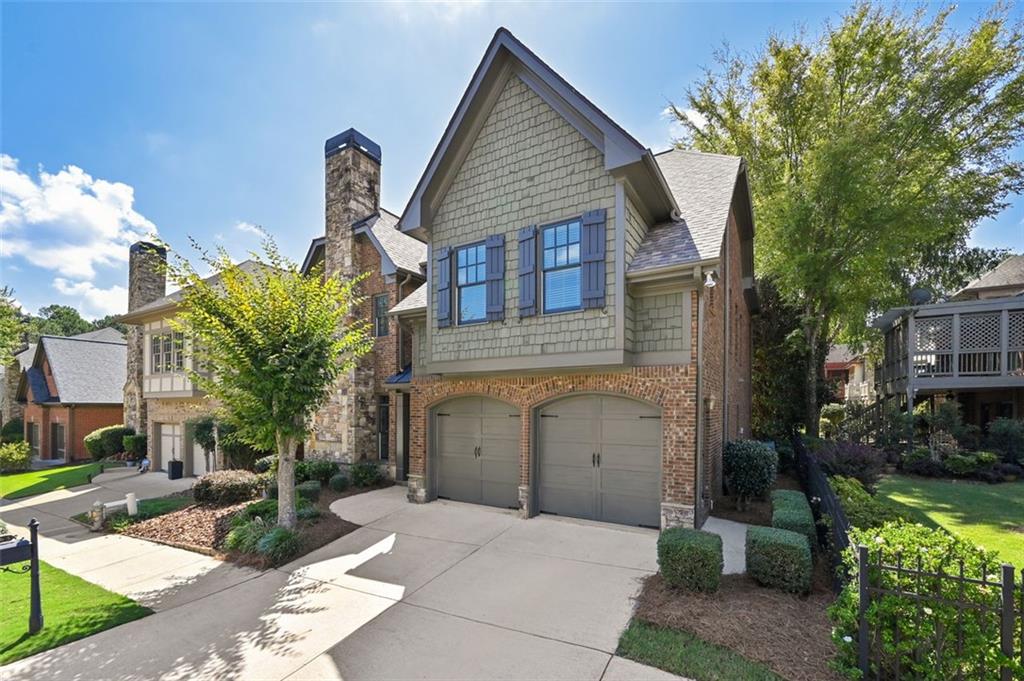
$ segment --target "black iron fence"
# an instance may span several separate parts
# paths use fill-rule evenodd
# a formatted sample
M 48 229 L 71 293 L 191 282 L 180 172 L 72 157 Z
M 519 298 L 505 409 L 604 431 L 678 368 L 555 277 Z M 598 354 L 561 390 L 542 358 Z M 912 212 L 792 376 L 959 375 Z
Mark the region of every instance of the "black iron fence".
M 1018 584 L 1013 566 L 1003 564 L 997 572 L 986 565 L 965 571 L 964 563 L 960 560 L 956 574 L 922 568 L 921 556 L 907 562 L 901 553 L 892 564 L 884 561 L 881 549 L 873 559 L 866 546 L 858 546 L 858 665 L 865 679 L 890 679 L 913 678 L 1008 681 L 1024 678 L 1024 579 Z
M 827 554 L 833 578 L 833 589 L 837 594 L 851 577 L 843 572 L 842 554 L 850 545 L 849 532 L 851 527 L 841 504 L 819 463 L 809 451 L 800 436 L 795 435 L 793 441 L 796 471 L 814 512 L 818 535 L 819 546 Z

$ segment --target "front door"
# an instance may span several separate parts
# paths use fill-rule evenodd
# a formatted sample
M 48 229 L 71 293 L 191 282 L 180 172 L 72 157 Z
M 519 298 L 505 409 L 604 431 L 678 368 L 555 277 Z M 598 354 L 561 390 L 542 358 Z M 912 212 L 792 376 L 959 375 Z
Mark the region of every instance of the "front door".
M 159 454 L 159 461 L 152 464 L 154 469 L 161 468 L 166 469 L 167 465 L 169 461 L 181 459 L 183 455 L 182 444 L 182 432 L 183 428 L 181 424 L 165 424 L 159 424 L 160 441 Z
M 507 508 L 518 508 L 520 414 L 517 409 L 497 400 L 480 397 L 463 397 L 444 403 L 435 409 L 437 490 L 437 497 Z
M 65 430 L 64 424 L 54 422 L 51 426 L 51 437 L 50 444 L 51 454 L 50 459 L 64 459 L 66 456 Z

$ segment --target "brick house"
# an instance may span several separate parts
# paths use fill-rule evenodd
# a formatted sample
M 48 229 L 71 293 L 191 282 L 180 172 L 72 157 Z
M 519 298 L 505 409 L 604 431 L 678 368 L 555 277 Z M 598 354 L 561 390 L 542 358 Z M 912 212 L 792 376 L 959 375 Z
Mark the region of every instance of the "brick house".
M 42 336 L 36 346 L 30 365 L 22 374 L 18 385 L 17 400 L 24 405 L 24 437 L 31 447 L 33 457 L 46 460 L 76 460 L 90 458 L 83 444 L 84 437 L 98 428 L 122 423 L 122 388 L 125 377 L 126 344 L 122 335 L 114 329 L 101 329 L 74 337 Z
M 524 516 L 551 513 L 644 526 L 702 525 L 722 484 L 721 454 L 724 441 L 750 436 L 750 315 L 757 309 L 753 285 L 753 220 L 745 163 L 740 158 L 676 150 L 654 155 L 505 30 L 498 30 L 397 224 L 400 231 L 428 243 L 426 282 L 390 310 L 413 340 L 412 369 L 391 379 L 406 447 L 409 500 L 423 503 L 439 497 L 519 509 Z M 376 187 L 341 181 L 354 192 Z
M 23 418 L 25 405 L 18 401 L 17 394 L 22 375 L 31 366 L 35 353 L 36 343 L 26 343 L 13 354 L 11 362 L 3 368 L 3 372 L 0 376 L 0 424 L 5 424 L 9 421 Z

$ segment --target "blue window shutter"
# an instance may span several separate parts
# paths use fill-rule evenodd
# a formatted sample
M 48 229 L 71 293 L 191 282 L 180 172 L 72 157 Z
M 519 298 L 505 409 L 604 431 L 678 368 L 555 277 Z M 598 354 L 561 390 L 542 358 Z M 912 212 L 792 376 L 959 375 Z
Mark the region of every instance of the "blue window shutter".
M 438 289 L 437 294 L 437 318 L 438 328 L 445 328 L 450 326 L 452 321 L 451 310 L 451 300 L 452 296 L 451 285 L 451 263 L 450 258 L 451 250 L 448 246 L 438 249 L 436 262 Z
M 518 260 L 519 318 L 537 315 L 537 254 L 536 239 L 537 229 L 535 224 L 518 230 Z
M 582 307 L 587 308 L 600 308 L 605 306 L 606 272 L 605 262 L 606 228 L 606 210 L 602 208 L 584 213 L 582 217 L 581 252 L 581 289 Z
M 504 234 L 489 235 L 486 240 L 486 311 L 488 321 L 500 321 L 504 319 L 504 293 L 505 259 Z

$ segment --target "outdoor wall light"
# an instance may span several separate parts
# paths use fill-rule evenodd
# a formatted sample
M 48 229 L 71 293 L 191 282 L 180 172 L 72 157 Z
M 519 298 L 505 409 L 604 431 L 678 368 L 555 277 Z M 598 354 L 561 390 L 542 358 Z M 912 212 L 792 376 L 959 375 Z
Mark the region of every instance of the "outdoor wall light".
M 704 282 L 704 286 L 708 288 L 712 288 L 716 286 L 718 277 L 717 271 L 713 270 L 709 270 L 706 274 Z

